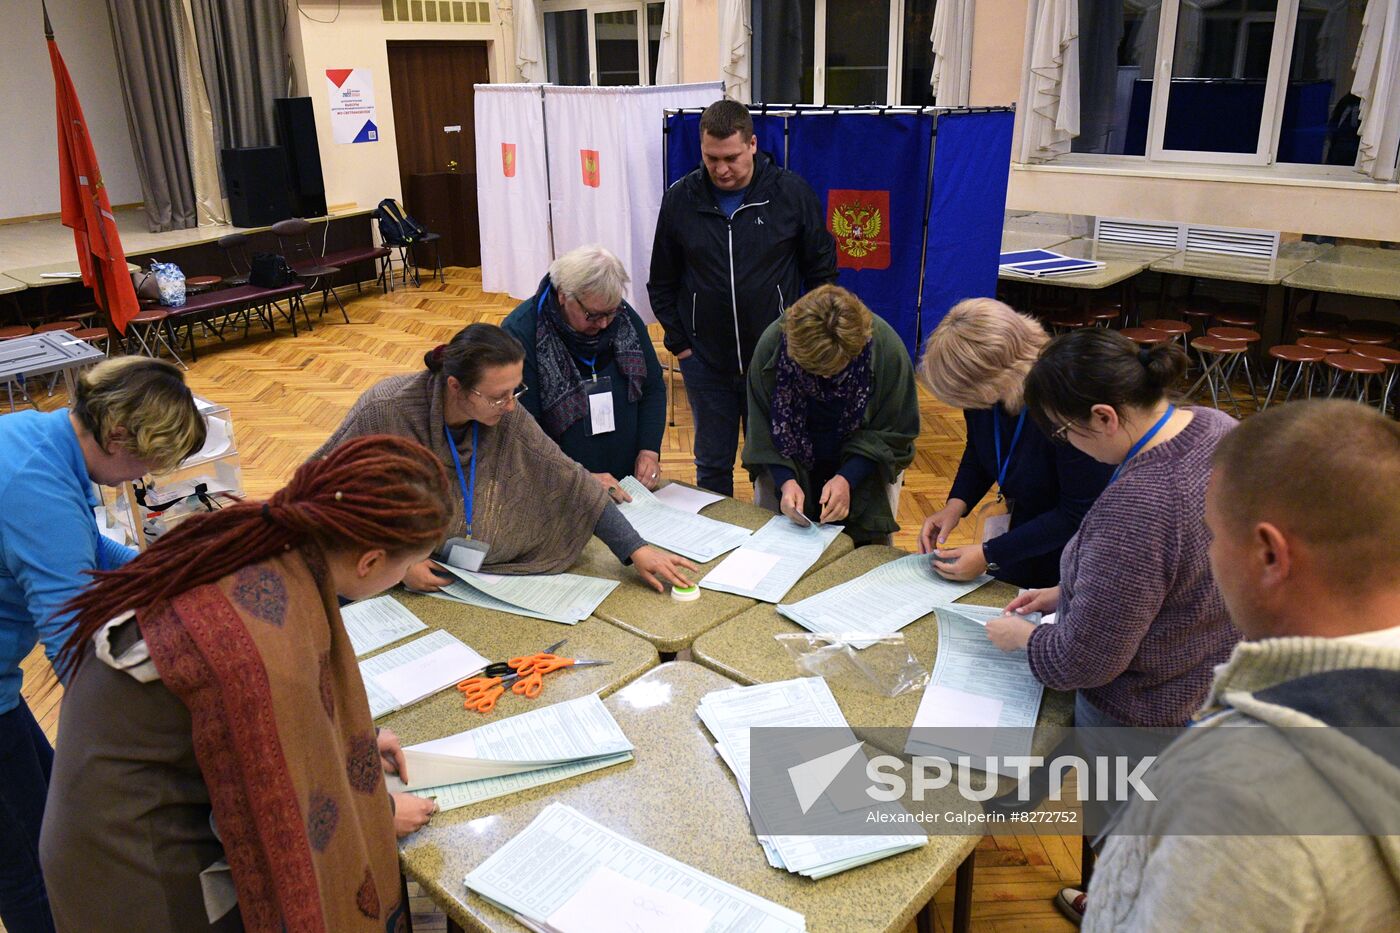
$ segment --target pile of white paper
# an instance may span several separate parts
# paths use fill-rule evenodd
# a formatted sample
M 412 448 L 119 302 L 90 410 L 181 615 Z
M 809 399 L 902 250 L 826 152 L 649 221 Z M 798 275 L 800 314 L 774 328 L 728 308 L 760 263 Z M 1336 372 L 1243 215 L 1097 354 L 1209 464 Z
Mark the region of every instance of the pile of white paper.
M 411 704 L 484 670 L 489 661 L 449 633 L 439 630 L 359 663 L 360 672 L 365 686 L 372 717 L 376 718 Z
M 805 528 L 797 525 L 784 516 L 775 516 L 739 548 L 730 554 L 700 581 L 700 587 L 745 596 L 766 602 L 778 603 L 817 560 L 844 528 L 839 525 L 813 525 Z
M 602 601 L 619 585 L 618 581 L 567 573 L 544 575 L 510 576 L 467 571 L 441 564 L 442 568 L 457 577 L 457 581 L 432 595 L 485 608 L 563 624 L 571 625 L 588 618 Z
M 776 608 L 780 614 L 814 633 L 838 635 L 882 635 L 891 634 L 940 607 L 951 605 L 953 601 L 988 582 L 992 578 L 984 576 L 962 583 L 945 580 L 933 571 L 928 555 L 908 555 L 880 566 L 857 578 L 793 604 L 781 604 Z
M 549 933 L 805 933 L 803 915 L 695 869 L 609 829 L 565 805 L 554 803 L 545 808 L 533 822 L 465 877 L 466 886 L 533 929 Z
M 618 507 L 640 536 L 649 543 L 702 563 L 707 562 L 745 543 L 752 533 L 747 529 L 686 511 L 664 503 L 632 476 L 627 476 L 619 484 L 632 498 L 631 502 L 621 503 Z
M 405 790 L 437 800 L 440 810 L 449 810 L 632 760 L 633 746 L 599 698 L 592 694 L 574 700 L 549 705 L 451 736 L 404 748 L 409 783 L 390 777 L 390 791 Z
M 399 602 L 391 596 L 378 596 L 341 607 L 341 617 L 357 658 L 427 628 L 426 624 Z
M 825 681 L 820 678 L 799 678 L 789 681 L 716 691 L 705 696 L 696 712 L 715 738 L 717 751 L 736 776 L 746 807 L 750 808 L 751 729 L 757 727 L 822 727 L 846 730 L 853 745 L 858 745 Z M 924 834 L 862 835 L 768 835 L 756 834 L 771 866 L 817 879 L 920 847 L 928 841 Z M 811 803 L 804 815 L 816 826 L 838 813 L 835 805 L 824 796 Z M 904 810 L 897 805 L 885 805 L 891 812 Z

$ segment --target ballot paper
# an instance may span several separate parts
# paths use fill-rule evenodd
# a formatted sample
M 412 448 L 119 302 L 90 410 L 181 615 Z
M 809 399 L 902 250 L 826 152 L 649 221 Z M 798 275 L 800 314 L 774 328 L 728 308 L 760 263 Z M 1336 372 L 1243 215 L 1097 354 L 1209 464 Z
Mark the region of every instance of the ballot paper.
M 454 580 L 451 584 L 442 587 L 437 591 L 428 592 L 425 595 L 447 601 L 474 606 L 545 621 L 560 621 L 555 618 L 521 608 L 489 596 L 458 580 Z M 576 620 L 560 624 L 576 624 Z
M 655 491 L 654 498 L 661 503 L 692 514 L 697 514 L 705 507 L 723 499 L 722 495 L 691 487 L 680 483 L 672 482 Z
M 209 415 L 206 419 L 206 440 L 201 449 L 186 460 L 190 462 L 207 460 L 221 455 L 228 451 L 232 444 L 232 435 L 228 419 Z
M 376 718 L 409 705 L 474 674 L 484 669 L 489 661 L 449 633 L 439 630 L 359 663 L 372 715 Z
M 1004 652 L 991 643 L 982 623 L 967 612 L 975 607 L 955 605 L 938 608 L 938 649 L 931 680 L 916 716 L 905 751 L 911 754 L 955 760 L 960 756 L 996 756 L 999 764 L 1009 756 L 1028 756 L 1045 688 L 1031 673 L 1026 650 Z M 1005 776 L 1016 776 L 1016 770 L 1003 766 L 993 770 Z M 939 727 L 937 735 L 920 734 L 920 726 Z
M 620 486 L 632 497 L 632 501 L 619 504 L 618 508 L 641 537 L 649 543 L 702 563 L 707 562 L 745 543 L 753 534 L 747 529 L 676 508 L 659 501 L 656 496 L 631 475 L 621 481 Z
M 850 730 L 826 682 L 820 678 L 798 678 L 789 681 L 716 691 L 704 696 L 696 713 L 716 740 L 716 749 L 736 777 L 746 808 L 750 808 L 751 729 L 761 727 L 780 728 L 817 727 Z M 923 846 L 928 838 L 922 833 L 882 835 L 770 835 L 757 833 L 771 866 L 817 879 Z M 803 816 L 818 827 L 823 818 L 838 816 L 839 807 L 825 796 L 809 802 Z M 888 810 L 906 812 L 897 804 L 889 804 Z M 850 732 L 850 744 L 859 747 L 859 740 Z
M 447 595 L 465 602 L 564 624 L 574 624 L 590 616 L 600 603 L 619 585 L 617 581 L 566 573 L 511 576 L 469 571 L 447 565 L 440 565 L 443 570 L 454 576 L 467 588 L 488 598 L 490 602 L 477 600 L 456 585 L 445 589 Z
M 874 636 L 891 634 L 939 607 L 946 606 L 991 580 L 984 575 L 968 582 L 949 582 L 933 572 L 928 555 L 909 555 L 882 565 L 857 578 L 793 604 L 779 604 L 776 609 L 783 616 L 815 633 L 848 636 L 866 634 Z M 853 640 L 856 647 L 865 647 Z
M 559 933 L 705 933 L 714 917 L 714 911 L 675 894 L 620 874 L 601 864 L 562 906 L 548 918 L 546 925 Z
M 340 611 L 344 625 L 357 657 L 362 656 L 410 635 L 426 629 L 427 625 L 393 597 L 379 596 L 342 607 Z
M 465 877 L 466 886 L 532 928 L 550 933 L 567 933 L 550 922 L 591 880 L 601 866 L 649 889 L 683 899 L 712 915 L 706 933 L 805 933 L 805 918 L 800 914 L 691 867 L 613 831 L 565 805 L 552 802 L 530 824 Z M 667 924 L 661 933 L 671 933 L 679 927 Z M 651 933 L 657 928 L 648 925 L 642 929 Z
M 731 593 L 777 604 L 797 582 L 817 561 L 825 550 L 844 529 L 839 525 L 814 525 L 804 528 L 781 516 L 775 516 L 739 548 L 731 553 L 698 583 L 703 588 Z

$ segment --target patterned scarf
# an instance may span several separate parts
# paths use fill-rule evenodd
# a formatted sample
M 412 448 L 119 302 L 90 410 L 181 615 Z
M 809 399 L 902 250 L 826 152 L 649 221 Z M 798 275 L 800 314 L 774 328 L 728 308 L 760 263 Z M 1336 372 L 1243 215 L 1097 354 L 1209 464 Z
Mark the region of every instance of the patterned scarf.
M 587 383 L 574 362 L 575 357 L 597 360 L 601 352 L 611 349 L 620 371 L 627 378 L 629 402 L 635 403 L 640 399 L 646 374 L 646 365 L 637 331 L 633 325 L 625 302 L 608 327 L 591 337 L 575 331 L 563 320 L 555 290 L 547 280 L 537 301 L 538 315 L 536 341 L 542 417 L 541 422 L 550 436 L 557 439 L 570 427 L 588 414 Z
M 804 370 L 789 356 L 785 334 L 781 339 L 777 360 L 776 379 L 771 408 L 771 435 L 778 451 L 785 457 L 810 469 L 815 463 L 813 443 L 807 427 L 809 407 L 813 400 L 830 405 L 840 411 L 839 429 L 843 438 L 855 431 L 862 423 L 872 392 L 871 342 L 839 373 L 831 377 L 819 377 Z

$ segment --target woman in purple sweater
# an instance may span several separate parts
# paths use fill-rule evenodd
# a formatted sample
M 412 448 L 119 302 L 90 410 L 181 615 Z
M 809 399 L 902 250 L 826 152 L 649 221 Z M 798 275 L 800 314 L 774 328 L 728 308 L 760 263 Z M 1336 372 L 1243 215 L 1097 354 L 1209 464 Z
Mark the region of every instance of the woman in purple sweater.
M 1142 350 L 1118 332 L 1094 328 L 1061 336 L 1048 345 L 1029 374 L 1025 390 L 1027 406 L 1048 435 L 1116 468 L 1112 478 L 1063 552 L 1059 587 L 1027 591 L 1007 606 L 1010 614 L 987 624 L 988 637 L 1002 650 L 1027 649 L 1031 671 L 1050 689 L 1076 690 L 1076 725 L 1180 726 L 1186 724 L 1205 698 L 1214 666 L 1226 660 L 1238 638 L 1209 568 L 1204 503 L 1213 449 L 1237 422 L 1215 409 L 1173 405 L 1167 394 L 1185 372 L 1185 353 L 1171 344 Z M 1057 623 L 1037 626 L 1015 615 L 1036 611 L 1057 613 Z

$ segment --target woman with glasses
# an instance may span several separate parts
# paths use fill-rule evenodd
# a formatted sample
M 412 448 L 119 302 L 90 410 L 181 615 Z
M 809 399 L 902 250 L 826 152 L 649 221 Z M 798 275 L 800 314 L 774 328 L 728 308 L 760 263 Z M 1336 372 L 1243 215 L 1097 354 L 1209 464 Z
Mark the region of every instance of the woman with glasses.
M 619 478 L 631 474 L 650 490 L 658 487 L 661 470 L 659 452 L 665 427 L 666 391 L 659 362 L 642 320 L 622 297 L 629 278 L 619 259 L 601 246 L 584 246 L 555 259 L 534 296 L 521 303 L 501 325 L 525 346 L 524 379 L 529 388 L 519 400 L 567 455 L 589 470 L 616 502 L 631 499 L 619 485 Z
M 967 441 L 945 506 L 925 520 L 920 536 L 920 552 L 932 555 L 932 568 L 948 580 L 970 580 L 985 572 L 1020 587 L 1052 587 L 1059 579 L 1060 553 L 1107 482 L 1111 469 L 1068 445 L 1054 445 L 1026 410 L 1022 398 L 1026 376 L 1048 339 L 1040 323 L 993 298 L 973 298 L 956 304 L 928 337 L 917 374 L 926 387 L 943 403 L 963 410 Z M 948 536 L 971 513 L 975 523 L 972 545 L 947 546 Z M 972 511 L 994 485 L 997 498 Z
M 1215 409 L 1174 405 L 1168 393 L 1185 371 L 1186 355 L 1174 344 L 1141 349 L 1118 332 L 1093 328 L 1061 336 L 1048 345 L 1026 379 L 1025 403 L 1043 430 L 1113 469 L 1111 479 L 1064 550 L 1058 587 L 1029 590 L 1008 604 L 1008 615 L 987 623 L 988 636 L 1001 650 L 1027 650 L 1032 673 L 1049 688 L 1076 691 L 1075 722 L 1080 726 L 1183 727 L 1205 700 L 1215 666 L 1227 660 L 1238 638 L 1210 569 L 1204 503 L 1214 447 L 1237 422 Z M 1056 624 L 1037 625 L 1016 616 L 1030 612 L 1057 613 Z
M 680 569 L 697 569 L 690 562 L 647 546 L 596 480 L 542 431 L 537 421 L 515 403 L 529 388 L 522 384 L 525 351 L 517 339 L 493 324 L 477 323 L 464 328 L 450 342 L 426 353 L 424 371 L 385 379 L 361 395 L 340 427 L 312 458 L 317 460 L 349 438 L 375 434 L 393 434 L 411 438 L 434 452 L 448 469 L 454 491 L 452 527 L 439 555 L 457 566 L 508 574 L 558 573 L 573 566 L 590 537 L 596 534 L 623 563 L 631 563 L 650 586 L 662 592 L 666 583 L 689 586 Z M 431 592 L 452 582 L 431 558 L 410 567 L 403 581 L 412 589 Z

